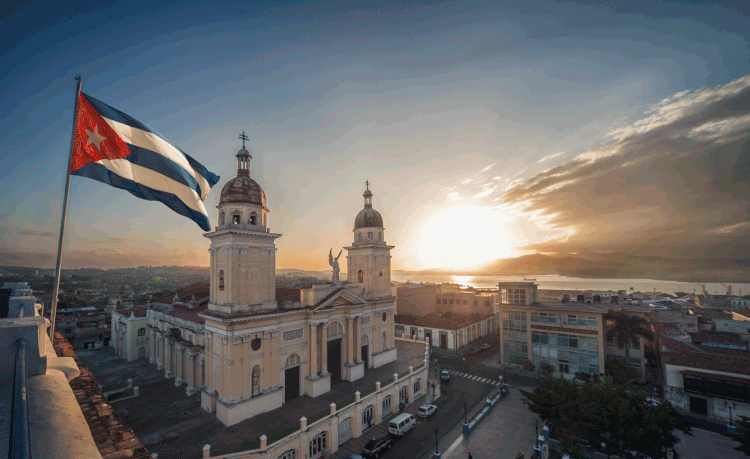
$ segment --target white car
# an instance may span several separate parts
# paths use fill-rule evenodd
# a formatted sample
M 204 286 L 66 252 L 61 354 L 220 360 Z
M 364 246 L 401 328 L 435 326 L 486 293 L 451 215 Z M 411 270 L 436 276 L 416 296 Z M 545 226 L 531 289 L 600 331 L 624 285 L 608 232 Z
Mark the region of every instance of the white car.
M 426 418 L 430 416 L 436 411 L 437 407 L 433 405 L 422 405 L 419 409 L 417 415 L 423 418 Z

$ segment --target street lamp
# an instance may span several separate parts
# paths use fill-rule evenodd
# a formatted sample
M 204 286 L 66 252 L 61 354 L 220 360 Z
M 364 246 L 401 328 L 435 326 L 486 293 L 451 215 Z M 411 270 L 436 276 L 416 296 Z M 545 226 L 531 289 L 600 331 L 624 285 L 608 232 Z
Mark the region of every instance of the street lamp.
M 538 437 L 538 430 L 539 422 L 537 419 L 535 422 L 535 438 Z
M 467 406 L 468 402 L 465 400 L 464 399 L 463 404 L 464 408 L 465 416 L 464 424 L 467 424 Z
M 733 426 L 732 412 L 732 408 L 735 407 L 736 409 L 736 403 L 731 403 L 731 404 L 726 401 L 725 400 L 724 404 L 729 410 L 729 425 L 732 426 Z
M 438 447 L 438 438 L 439 426 L 435 425 L 433 429 L 436 437 L 436 446 L 435 455 L 438 457 L 440 456 L 437 456 L 439 454 Z

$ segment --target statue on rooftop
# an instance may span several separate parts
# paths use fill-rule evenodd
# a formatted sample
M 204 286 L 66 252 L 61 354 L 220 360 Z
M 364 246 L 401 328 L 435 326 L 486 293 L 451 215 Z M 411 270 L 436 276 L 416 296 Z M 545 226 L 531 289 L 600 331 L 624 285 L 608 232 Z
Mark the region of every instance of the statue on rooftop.
M 332 280 L 335 285 L 340 283 L 339 277 L 340 271 L 338 260 L 343 251 L 342 249 L 339 254 L 334 258 L 332 254 L 332 248 L 329 252 L 329 264 L 333 267 Z

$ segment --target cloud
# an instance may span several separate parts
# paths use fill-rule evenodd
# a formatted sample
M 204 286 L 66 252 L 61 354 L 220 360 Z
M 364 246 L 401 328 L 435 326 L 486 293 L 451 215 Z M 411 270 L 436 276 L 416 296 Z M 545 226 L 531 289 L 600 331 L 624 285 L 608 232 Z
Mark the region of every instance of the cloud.
M 516 208 L 537 224 L 540 229 L 554 231 L 557 237 L 524 248 L 545 252 L 624 251 L 640 254 L 686 258 L 707 257 L 730 258 L 750 258 L 750 205 L 747 198 L 750 194 L 750 75 L 722 85 L 678 93 L 649 108 L 642 119 L 628 126 L 618 128 L 610 132 L 609 141 L 553 167 L 509 184 L 503 192 L 501 203 Z
M 21 230 L 17 231 L 17 234 L 21 235 L 32 236 L 42 236 L 47 237 L 54 236 L 58 235 L 54 232 L 50 231 L 37 230 L 31 229 L 27 229 L 25 230 Z
M 490 164 L 482 169 L 479 173 L 483 173 L 491 169 L 496 165 L 494 164 Z
M 566 153 L 562 152 L 558 152 L 553 154 L 547 155 L 535 162 L 539 164 L 544 163 L 564 155 Z

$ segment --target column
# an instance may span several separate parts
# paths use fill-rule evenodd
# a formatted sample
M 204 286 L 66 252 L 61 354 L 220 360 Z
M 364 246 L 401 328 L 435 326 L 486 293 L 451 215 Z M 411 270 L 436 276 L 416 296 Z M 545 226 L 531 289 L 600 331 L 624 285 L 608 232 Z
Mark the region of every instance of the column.
M 196 380 L 195 373 L 195 358 L 196 354 L 190 349 L 188 349 L 187 354 L 187 360 L 186 364 L 187 368 L 185 372 L 187 387 L 186 391 L 187 395 L 191 395 L 195 393 Z
M 173 344 L 167 339 L 165 339 L 164 346 L 164 358 L 165 374 L 165 378 L 169 378 L 173 376 L 172 365 L 172 360 Z
M 394 315 L 392 309 L 387 312 L 388 316 L 387 325 L 387 331 L 386 329 L 388 339 L 387 340 L 388 344 L 388 348 L 391 348 L 395 346 L 394 333 L 395 335 Z
M 149 363 L 152 364 L 156 362 L 156 351 L 157 347 L 156 338 L 156 332 L 152 327 L 149 332 L 149 348 L 150 352 L 149 359 Z
M 359 316 L 354 323 L 355 327 L 354 333 L 355 341 L 354 339 L 355 354 L 355 358 L 356 362 L 362 362 L 361 351 L 361 316 Z
M 320 363 L 320 374 L 325 375 L 329 374 L 327 370 L 328 365 L 327 354 L 327 333 L 328 323 L 324 321 L 321 325 Z
M 174 348 L 175 362 L 175 366 L 174 370 L 175 376 L 175 386 L 178 387 L 182 384 L 183 370 L 183 347 L 179 344 L 175 344 Z
M 354 342 L 354 325 L 355 317 L 348 317 L 347 320 L 348 324 L 347 333 L 347 364 L 353 363 L 354 359 L 354 352 L 353 348 Z
M 156 348 L 156 356 L 157 370 L 161 370 L 164 366 L 163 361 L 164 363 L 163 352 L 163 337 L 157 333 L 156 337 L 157 341 Z
M 310 355 L 309 360 L 310 376 L 316 376 L 318 372 L 317 369 L 317 324 L 310 324 Z

